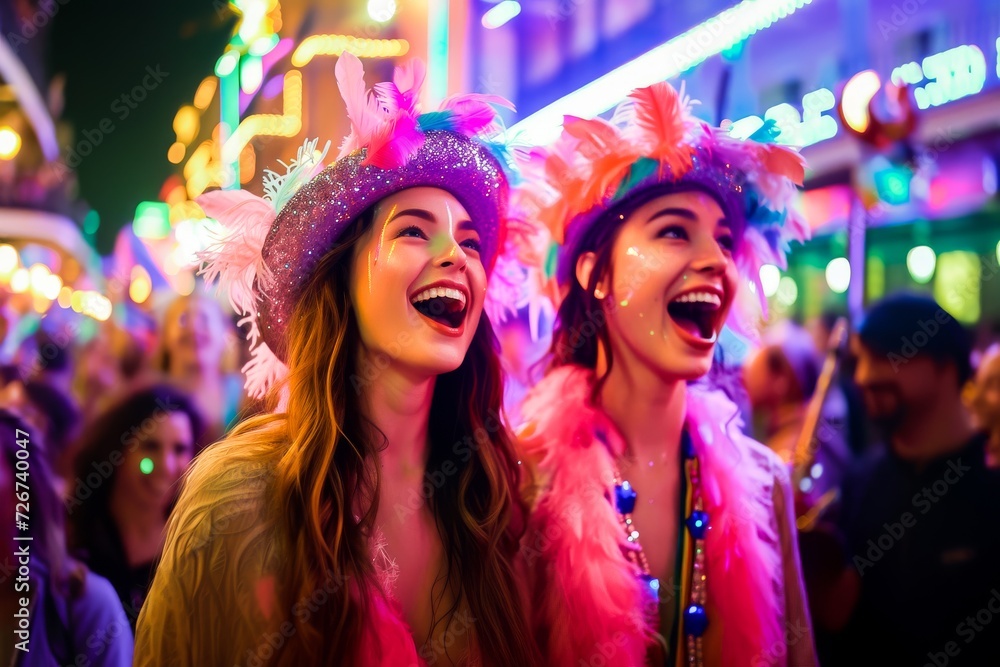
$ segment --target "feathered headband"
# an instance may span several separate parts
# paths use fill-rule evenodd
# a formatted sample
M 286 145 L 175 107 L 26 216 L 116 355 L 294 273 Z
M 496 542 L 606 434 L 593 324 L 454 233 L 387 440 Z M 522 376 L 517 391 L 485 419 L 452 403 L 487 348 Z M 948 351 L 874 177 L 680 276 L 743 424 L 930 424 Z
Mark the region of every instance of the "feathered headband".
M 287 374 L 284 333 L 299 297 L 320 261 L 335 245 L 345 229 L 365 211 L 389 195 L 413 187 L 438 187 L 453 194 L 464 206 L 479 231 L 483 265 L 490 271 L 504 245 L 509 163 L 504 145 L 491 140 L 503 130 L 495 105 L 511 107 L 499 96 L 472 94 L 451 96 L 435 112 L 419 113 L 417 104 L 425 70 L 419 59 L 395 69 L 393 81 L 377 84 L 372 92 L 365 88 L 363 67 L 356 57 L 346 52 L 337 60 L 336 75 L 352 127 L 335 162 L 324 170 L 321 163 L 330 145 L 318 152 L 316 140 L 305 142 L 283 176 L 267 170 L 264 179 L 265 198 L 241 190 L 208 192 L 197 200 L 207 215 L 220 221 L 224 230 L 200 258 L 206 263 L 201 272 L 208 283 L 216 279 L 228 290 L 231 305 L 249 327 L 248 335 L 253 357 L 243 368 L 249 395 L 259 398 Z M 492 312 L 497 298 L 486 302 Z
M 804 177 L 804 159 L 794 150 L 771 143 L 777 136 L 777 128 L 770 121 L 747 140 L 737 140 L 721 129 L 711 127 L 691 114 L 691 100 L 664 81 L 635 91 L 616 108 L 611 120 L 565 117 L 562 134 L 552 145 L 531 150 L 521 160 L 523 181 L 514 194 L 511 222 L 535 226 L 535 238 L 547 236 L 560 245 L 558 267 L 559 282 L 563 284 L 571 278 L 580 242 L 592 226 L 609 220 L 608 212 L 660 190 L 685 185 L 708 190 L 722 203 L 737 235 L 736 261 L 742 275 L 754 284 L 762 306 L 767 306 L 759 280 L 759 267 L 768 262 L 784 267 L 789 241 L 808 239 L 810 229 L 790 205 Z M 554 255 L 529 251 L 520 255 L 528 273 L 535 275 L 535 294 L 541 292 L 558 306 L 560 291 L 553 278 Z

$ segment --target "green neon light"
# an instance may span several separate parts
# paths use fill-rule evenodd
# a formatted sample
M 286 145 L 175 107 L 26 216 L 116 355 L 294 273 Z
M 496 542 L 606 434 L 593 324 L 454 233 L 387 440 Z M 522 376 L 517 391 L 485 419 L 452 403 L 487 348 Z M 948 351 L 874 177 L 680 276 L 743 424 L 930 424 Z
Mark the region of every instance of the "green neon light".
M 449 32 L 449 0 L 430 0 L 428 4 L 428 71 L 427 76 L 431 98 L 431 104 L 435 105 L 447 97 L 448 89 Z
M 153 460 L 147 457 L 142 459 L 139 465 L 140 471 L 144 474 L 148 475 L 152 473 L 154 469 L 154 465 Z
M 220 119 L 222 127 L 220 129 L 220 146 L 224 146 L 226 142 L 239 125 L 240 121 L 239 110 L 239 67 L 234 67 L 228 75 L 220 77 Z M 239 167 L 238 156 L 226 165 L 226 173 L 222 186 L 226 189 L 239 189 Z

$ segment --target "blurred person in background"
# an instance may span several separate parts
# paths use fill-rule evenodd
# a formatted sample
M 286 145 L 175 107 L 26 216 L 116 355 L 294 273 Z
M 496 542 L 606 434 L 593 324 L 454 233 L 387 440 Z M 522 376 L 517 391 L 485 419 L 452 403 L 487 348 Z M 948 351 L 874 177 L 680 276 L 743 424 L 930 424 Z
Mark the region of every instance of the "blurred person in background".
M 795 450 L 803 429 L 807 410 L 816 390 L 822 366 L 822 359 L 807 332 L 789 320 L 779 324 L 765 335 L 762 346 L 748 356 L 743 368 L 743 381 L 752 407 L 757 437 L 788 463 L 794 462 Z M 813 502 L 825 493 L 838 487 L 842 475 L 852 461 L 846 442 L 847 425 L 839 414 L 828 414 L 824 409 L 814 435 L 818 439 L 814 461 L 819 467 L 813 466 L 805 487 L 795 490 Z
M 994 344 L 985 351 L 980 360 L 971 392 L 971 405 L 977 420 L 978 427 L 985 431 L 988 436 L 986 453 L 987 465 L 992 468 L 1000 468 L 1000 344 Z
M 31 380 L 42 382 L 54 388 L 67 395 L 71 394 L 74 370 L 73 355 L 74 331 L 65 326 L 62 330 L 52 333 L 42 329 L 38 330 L 33 338 L 35 357 L 29 375 Z
M 244 401 L 241 377 L 237 374 L 226 373 L 223 368 L 223 359 L 227 349 L 227 334 L 232 325 L 216 300 L 196 293 L 177 298 L 167 307 L 163 323 L 161 369 L 173 383 L 189 392 L 206 420 L 205 442 L 213 442 L 221 438 L 236 418 Z
M 0 594 L 0 614 L 14 626 L 0 636 L 0 663 L 20 667 L 56 667 L 62 665 L 90 665 L 96 667 L 126 667 L 131 665 L 133 642 L 127 619 L 111 584 L 67 555 L 64 531 L 64 507 L 56 494 L 45 457 L 37 455 L 42 444 L 40 435 L 14 414 L 0 409 L 0 510 L 3 538 L 0 542 L 0 559 L 4 574 Z M 15 577 L 23 557 L 17 551 L 25 545 L 31 545 L 28 582 Z M 30 635 L 18 635 L 18 616 L 24 596 L 30 600 L 27 610 Z M 28 530 L 21 532 L 16 529 L 15 512 L 28 514 Z M 31 536 L 31 541 L 15 541 L 15 537 Z M 16 465 L 23 460 L 28 462 L 28 470 Z M 31 511 L 21 505 L 22 498 Z M 27 457 L 18 454 L 26 450 Z
M 902 293 L 885 299 L 871 308 L 850 345 L 856 358 L 855 374 L 869 417 L 884 435 L 886 443 L 845 479 L 839 517 L 847 559 L 838 599 L 830 602 L 847 611 L 842 631 L 832 638 L 824 665 L 993 665 L 1000 652 L 1000 623 L 982 624 L 982 609 L 996 608 L 1000 574 L 1000 473 L 985 467 L 985 434 L 977 433 L 960 394 L 971 373 L 969 339 L 962 326 L 930 297 Z
M 0 392 L 0 406 L 24 419 L 45 441 L 45 452 L 59 496 L 64 494 L 64 480 L 68 472 L 70 445 L 77 435 L 81 422 L 81 414 L 72 397 L 58 388 L 39 381 L 23 382 L 18 378 L 6 384 Z
M 187 393 L 168 385 L 162 384 L 134 391 L 95 419 L 86 429 L 76 450 L 75 478 L 69 487 L 66 503 L 70 519 L 70 541 L 75 553 L 94 571 L 111 581 L 133 626 L 155 572 L 155 564 L 161 551 L 167 518 L 178 491 L 178 482 L 192 461 L 203 432 L 203 419 Z
M 113 401 L 124 382 L 119 359 L 115 352 L 114 341 L 116 336 L 114 322 L 108 321 L 102 323 L 94 336 L 80 346 L 77 359 L 73 393 L 77 400 L 81 413 L 86 420 L 103 411 L 108 404 Z

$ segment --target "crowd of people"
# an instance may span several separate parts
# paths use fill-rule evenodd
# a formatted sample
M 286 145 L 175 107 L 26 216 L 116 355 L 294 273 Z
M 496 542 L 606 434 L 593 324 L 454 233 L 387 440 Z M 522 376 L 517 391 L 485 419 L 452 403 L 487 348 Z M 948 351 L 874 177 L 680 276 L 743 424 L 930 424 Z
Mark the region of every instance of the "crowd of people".
M 727 138 L 694 120 L 683 97 L 665 83 L 636 91 L 611 122 L 568 118 L 562 138 L 527 157 L 513 203 L 505 158 L 489 141 L 497 100 L 468 95 L 431 114 L 418 114 L 419 69 L 402 67 L 371 104 L 359 62 L 345 52 L 336 68 L 353 127 L 336 161 L 322 169 L 323 151 L 308 143 L 263 198 L 238 190 L 202 196 L 205 211 L 239 232 L 204 254 L 206 280 L 220 280 L 249 329 L 247 346 L 217 300 L 201 293 L 166 303 L 152 337 L 110 325 L 85 342 L 42 327 L 6 359 L 0 403 L 0 502 L 8 519 L 15 515 L 18 452 L 31 437 L 31 633 L 0 639 L 0 660 L 20 665 L 123 665 L 598 665 L 983 665 L 1000 653 L 1000 348 L 974 349 L 964 328 L 930 297 L 901 292 L 872 304 L 839 344 L 828 345 L 835 318 L 770 326 L 738 369 L 740 383 L 718 379 L 722 327 L 747 330 L 737 291 L 764 261 L 777 261 L 802 230 L 786 203 L 803 177 L 801 159 L 790 149 Z M 516 256 L 532 277 L 549 258 L 529 251 L 542 229 L 558 241 L 558 288 L 538 291 L 550 304 L 543 327 L 495 286 L 502 264 Z M 8 583 L 19 564 L 13 521 L 7 520 L 1 558 Z M 16 619 L 21 597 L 4 585 L 2 605 Z
M 32 543 L 30 587 L 4 587 L 4 608 L 14 613 L 18 598 L 27 591 L 31 601 L 30 637 L 19 665 L 77 664 L 81 655 L 93 665 L 131 665 L 134 628 L 163 545 L 164 528 L 182 478 L 200 449 L 221 437 L 241 409 L 252 412 L 254 405 L 243 397 L 241 377 L 223 352 L 235 339 L 236 327 L 216 300 L 202 294 L 173 298 L 160 314 L 161 324 L 155 345 L 111 320 L 86 340 L 76 335 L 76 328 L 42 326 L 15 345 L 4 361 L 0 406 L 3 446 L 4 516 L 11 516 L 9 533 L 14 527 L 17 449 L 26 449 L 31 462 L 27 479 Z M 5 582 L 11 582 L 19 564 L 13 534 L 4 540 L 3 569 Z M 3 636 L 3 659 L 18 657 L 15 635 Z M 3 331 L 13 337 L 20 322 L 6 309 Z

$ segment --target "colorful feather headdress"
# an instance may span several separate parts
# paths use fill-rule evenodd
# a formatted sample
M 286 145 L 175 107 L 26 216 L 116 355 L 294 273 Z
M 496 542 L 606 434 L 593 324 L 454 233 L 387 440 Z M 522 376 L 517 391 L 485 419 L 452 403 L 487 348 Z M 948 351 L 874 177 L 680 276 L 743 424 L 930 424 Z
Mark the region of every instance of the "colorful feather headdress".
M 536 223 L 535 238 L 547 236 L 559 245 L 558 278 L 561 285 L 571 278 L 579 242 L 592 225 L 610 221 L 609 211 L 674 186 L 694 186 L 711 192 L 723 205 L 737 235 L 736 261 L 742 275 L 754 285 L 762 307 L 767 307 L 759 280 L 759 267 L 768 262 L 784 267 L 789 241 L 808 239 L 810 229 L 790 205 L 804 179 L 804 160 L 795 150 L 772 143 L 778 132 L 771 121 L 746 141 L 733 138 L 724 130 L 711 127 L 691 114 L 691 99 L 664 81 L 632 92 L 614 111 L 611 121 L 565 116 L 562 134 L 551 146 L 530 150 L 521 161 L 523 181 L 514 194 L 511 218 L 525 224 Z M 535 295 L 541 293 L 558 306 L 560 290 L 553 276 L 556 262 L 553 254 L 526 252 L 521 257 L 536 284 Z
M 201 257 L 205 264 L 201 271 L 208 283 L 217 279 L 228 290 L 231 305 L 249 328 L 247 336 L 253 355 L 243 369 L 249 395 L 259 398 L 287 375 L 284 333 L 301 293 L 322 258 L 335 246 L 344 230 L 365 211 L 389 195 L 412 187 L 436 187 L 452 193 L 464 206 L 480 234 L 481 258 L 489 273 L 505 248 L 505 222 L 510 165 L 504 145 L 493 140 L 504 131 L 495 106 L 511 107 L 505 99 L 491 95 L 467 94 L 448 97 L 435 112 L 419 113 L 418 100 L 425 70 L 419 59 L 395 69 L 393 80 L 366 89 L 362 65 L 354 55 L 344 52 L 336 64 L 337 81 L 347 109 L 351 130 L 342 145 L 337 160 L 324 170 L 322 163 L 330 144 L 318 152 L 316 140 L 306 142 L 282 175 L 266 170 L 264 180 L 265 198 L 243 191 L 214 191 L 197 198 L 207 215 L 220 221 L 223 231 Z M 507 270 L 491 294 L 506 294 L 515 287 Z M 494 317 L 506 299 L 488 296 L 487 306 Z

